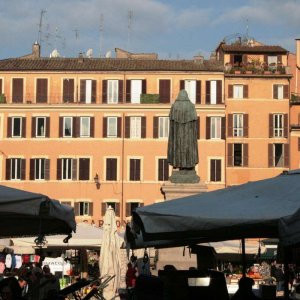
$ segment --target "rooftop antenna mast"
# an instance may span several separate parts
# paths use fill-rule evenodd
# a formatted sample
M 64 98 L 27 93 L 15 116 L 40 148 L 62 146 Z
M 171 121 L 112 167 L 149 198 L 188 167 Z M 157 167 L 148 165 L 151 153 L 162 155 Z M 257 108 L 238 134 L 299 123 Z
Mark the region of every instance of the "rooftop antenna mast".
M 73 31 L 75 32 L 75 36 L 76 44 L 78 47 L 79 41 L 79 30 L 75 28 Z
M 41 45 L 42 29 L 43 21 L 43 17 L 46 12 L 47 11 L 42 9 L 40 13 L 39 29 L 38 33 L 37 42 Z
M 133 12 L 134 11 L 130 10 L 128 12 L 128 31 L 127 46 L 127 51 L 129 51 L 130 47 L 130 40 L 131 36 L 132 24 Z
M 99 28 L 100 36 L 100 46 L 99 57 L 101 58 L 102 49 L 103 45 L 103 34 L 104 22 L 104 18 L 102 13 L 100 16 L 100 24 Z

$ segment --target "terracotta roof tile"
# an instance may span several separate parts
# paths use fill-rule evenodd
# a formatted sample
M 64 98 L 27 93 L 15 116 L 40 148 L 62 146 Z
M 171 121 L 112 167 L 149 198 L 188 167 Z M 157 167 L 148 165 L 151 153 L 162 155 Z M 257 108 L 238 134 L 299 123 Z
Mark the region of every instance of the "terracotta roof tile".
M 221 44 L 221 49 L 225 52 L 236 52 L 255 53 L 287 53 L 288 51 L 280 46 L 260 45 L 262 46 L 251 46 L 238 44 L 226 45 L 228 44 L 223 44 L 222 46 Z
M 0 71 L 223 71 L 223 67 L 220 63 L 213 61 L 204 61 L 203 64 L 189 60 L 135 60 L 131 59 L 99 58 L 46 58 L 30 59 L 12 58 L 8 59 L 0 60 Z

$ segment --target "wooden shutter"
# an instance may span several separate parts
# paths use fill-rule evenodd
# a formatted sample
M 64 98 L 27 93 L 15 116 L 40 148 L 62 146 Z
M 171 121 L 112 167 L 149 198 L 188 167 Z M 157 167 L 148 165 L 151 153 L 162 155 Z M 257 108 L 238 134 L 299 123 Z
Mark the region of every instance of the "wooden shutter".
M 215 159 L 211 159 L 210 162 L 210 181 L 216 181 L 216 161 Z
M 62 178 L 62 159 L 58 158 L 60 159 L 57 159 L 57 180 L 61 180 Z
M 227 115 L 228 121 L 228 128 L 227 133 L 228 137 L 232 137 L 233 135 L 233 114 L 229 114 Z
M 273 114 L 269 114 L 269 138 L 271 138 L 275 135 L 273 135 L 274 133 L 274 129 L 273 118 Z
M 288 114 L 284 114 L 283 116 L 284 120 L 284 131 L 283 129 L 284 133 L 284 137 L 287 138 L 288 138 L 289 125 L 288 120 Z
M 31 137 L 34 138 L 36 137 L 36 117 L 32 117 L 31 128 Z
M 248 138 L 249 124 L 249 116 L 248 114 L 244 114 L 243 117 L 243 136 L 247 138 Z
M 248 85 L 244 85 L 243 88 L 243 98 L 247 99 L 249 96 L 249 90 Z
M 243 165 L 244 167 L 248 167 L 248 144 L 243 144 Z
M 141 118 L 141 138 L 146 138 L 146 117 L 144 116 L 142 117 Z
M 74 204 L 74 210 L 75 216 L 79 216 L 80 204 L 81 203 L 77 202 L 75 203 Z
M 36 91 L 36 102 L 39 103 L 45 103 L 47 102 L 48 86 L 48 80 L 44 78 L 38 78 L 36 84 L 37 84 Z
M 47 117 L 45 118 L 46 122 L 46 126 L 45 137 L 48 138 L 50 137 L 50 117 Z
M 221 117 L 221 139 L 225 140 L 226 136 L 226 119 L 225 117 Z
M 29 178 L 30 180 L 34 180 L 35 178 L 35 159 L 30 159 L 30 163 Z
M 159 95 L 160 103 L 170 103 L 170 80 L 166 79 L 164 80 L 159 80 Z
M 89 180 L 90 178 L 90 159 L 88 158 L 79 158 L 79 180 Z
M 126 217 L 130 217 L 131 215 L 131 203 L 126 203 Z
M 197 120 L 197 124 L 196 122 L 197 128 L 197 139 L 200 139 L 200 118 L 198 115 Z
M 216 181 L 221 181 L 221 159 L 214 160 L 216 161 L 216 176 L 215 174 L 216 178 Z
M 91 103 L 96 103 L 97 89 L 96 90 L 97 83 L 96 85 L 96 80 L 92 80 L 92 86 L 91 97 L 92 95 L 91 99 Z
M 168 164 L 167 159 L 159 159 L 158 162 L 158 180 L 160 181 L 164 181 L 168 180 L 169 176 L 169 168 Z
M 108 158 L 106 160 L 106 180 L 113 180 L 112 177 L 112 167 L 113 165 L 112 160 L 114 159 Z
M 50 159 L 45 159 L 44 168 L 44 174 L 45 180 L 50 180 Z
M 94 117 L 90 117 L 90 137 L 92 137 L 93 139 L 95 132 L 94 132 L 95 130 L 95 119 Z
M 3 87 L 2 80 L 0 77 L 0 94 L 4 93 L 3 92 Z
M 86 99 L 86 80 L 80 80 L 80 102 L 84 103 Z
M 289 144 L 285 144 L 283 145 L 284 149 L 284 167 L 288 168 L 289 166 Z
M 210 136 L 211 130 L 211 121 L 210 117 L 206 117 L 206 139 L 210 139 L 212 137 Z
M 181 90 L 185 89 L 185 80 L 180 80 L 180 90 Z
M 107 102 L 107 88 L 108 82 L 107 80 L 103 80 L 102 83 L 102 103 L 106 104 Z
M 131 101 L 131 80 L 126 80 L 126 103 L 130 103 Z
M 103 117 L 103 137 L 106 138 L 107 136 L 107 117 Z
M 201 82 L 202 81 L 198 80 L 196 82 L 196 104 L 201 104 Z
M 59 136 L 60 138 L 63 137 L 63 129 L 64 125 L 63 127 L 64 120 L 64 117 L 59 117 Z
M 146 88 L 146 81 L 144 78 L 142 81 L 142 94 L 146 94 L 147 93 Z
M 77 180 L 77 159 L 72 159 L 72 180 Z
M 120 138 L 122 137 L 122 119 L 121 117 L 117 117 L 117 137 Z
M 233 65 L 234 63 L 234 55 L 232 54 L 230 54 L 230 64 Z
M 283 97 L 286 99 L 290 98 L 289 97 L 289 92 L 288 85 L 284 85 L 283 88 Z
M 25 138 L 26 136 L 26 117 L 22 117 L 22 129 L 21 127 L 22 134 L 22 138 Z
M 116 217 L 120 217 L 120 203 L 115 203 L 115 213 Z
M 12 98 L 12 102 L 15 103 L 22 103 L 23 101 L 23 79 L 21 78 L 13 78 Z
M 125 119 L 125 138 L 130 138 L 130 117 L 126 116 Z
M 11 159 L 6 159 L 6 180 L 10 180 L 11 178 Z
M 210 81 L 206 81 L 206 104 L 210 104 L 211 100 L 210 97 L 211 93 L 210 86 L 211 86 Z
M 229 84 L 228 87 L 228 98 L 233 98 L 233 85 Z
M 63 102 L 70 102 L 70 103 L 74 102 L 74 79 L 64 79 L 63 82 Z
M 154 117 L 153 120 L 153 138 L 158 138 L 158 133 L 159 121 L 159 117 Z
M 101 207 L 101 212 L 102 214 L 100 215 L 104 216 L 106 212 L 107 203 L 106 202 L 102 202 Z
M 118 85 L 119 90 L 118 95 L 119 96 L 118 103 L 123 103 L 124 99 L 123 94 L 123 80 L 119 80 Z
M 216 99 L 217 97 L 216 102 L 218 104 L 222 104 L 223 100 L 222 102 L 222 80 L 218 80 L 216 81 L 217 87 L 217 95 Z
M 26 161 L 25 159 L 21 159 L 21 180 L 25 180 L 26 178 Z
M 298 151 L 300 151 L 300 138 L 298 136 Z
M 228 149 L 227 154 L 227 165 L 228 167 L 232 167 L 233 165 L 233 144 L 229 143 L 227 146 Z
M 76 137 L 74 138 L 80 137 L 80 117 L 73 117 L 72 120 L 72 137 Z
M 7 120 L 7 136 L 8 138 L 12 137 L 12 117 L 8 117 Z
M 268 167 L 274 167 L 273 156 L 274 158 L 273 150 L 274 146 L 273 148 L 273 144 L 268 144 Z
M 273 87 L 273 97 L 274 99 L 278 99 L 278 85 L 274 84 Z
M 93 216 L 93 202 L 89 202 L 89 216 Z

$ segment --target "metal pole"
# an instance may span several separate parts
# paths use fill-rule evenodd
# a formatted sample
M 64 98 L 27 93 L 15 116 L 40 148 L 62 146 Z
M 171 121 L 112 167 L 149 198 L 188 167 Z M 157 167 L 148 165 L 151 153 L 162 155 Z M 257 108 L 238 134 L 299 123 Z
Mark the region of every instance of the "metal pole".
M 242 238 L 241 242 L 242 246 L 242 274 L 244 278 L 246 275 L 246 260 L 245 245 L 245 238 Z

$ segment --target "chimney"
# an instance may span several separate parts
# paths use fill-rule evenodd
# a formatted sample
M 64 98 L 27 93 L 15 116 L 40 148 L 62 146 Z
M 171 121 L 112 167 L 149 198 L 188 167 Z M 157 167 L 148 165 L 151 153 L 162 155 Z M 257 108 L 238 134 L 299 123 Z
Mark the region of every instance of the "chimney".
M 197 64 L 203 64 L 204 60 L 204 56 L 200 55 L 196 55 L 195 57 L 194 55 L 194 63 Z
M 298 39 L 296 39 L 296 64 L 299 69 L 300 67 L 300 38 Z
M 32 49 L 32 54 L 33 58 L 40 58 L 40 46 L 37 41 L 33 44 Z
M 84 57 L 82 51 L 81 53 L 80 51 L 79 55 L 78 59 L 79 57 L 78 61 L 81 63 L 83 63 L 84 59 Z

